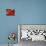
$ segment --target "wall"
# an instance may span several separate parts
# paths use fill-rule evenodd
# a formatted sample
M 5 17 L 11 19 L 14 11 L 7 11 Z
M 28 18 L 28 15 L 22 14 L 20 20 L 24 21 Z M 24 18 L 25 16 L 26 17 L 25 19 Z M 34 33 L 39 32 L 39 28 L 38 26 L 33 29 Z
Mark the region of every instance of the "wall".
M 0 44 L 3 43 L 8 43 L 8 41 L 7 37 L 9 33 L 9 32 L 13 31 L 11 32 L 18 32 L 17 29 L 17 24 L 46 24 L 46 0 L 4 0 L 6 1 L 2 0 L 0 2 L 0 10 L 4 11 L 1 13 L 0 14 Z M 15 8 L 16 12 L 16 16 L 10 17 L 6 16 L 5 12 L 5 8 L 6 10 L 8 8 Z M 16 42 L 17 42 L 17 41 L 16 40 Z

